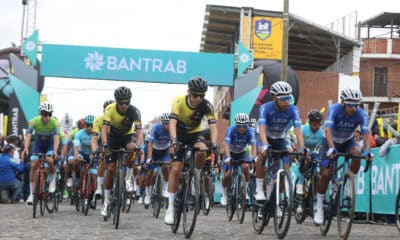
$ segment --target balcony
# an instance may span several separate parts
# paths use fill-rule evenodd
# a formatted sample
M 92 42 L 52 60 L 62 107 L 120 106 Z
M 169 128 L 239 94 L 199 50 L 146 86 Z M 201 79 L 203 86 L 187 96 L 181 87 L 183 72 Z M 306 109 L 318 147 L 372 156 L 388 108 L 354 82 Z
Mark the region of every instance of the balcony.
M 361 58 L 365 58 L 386 59 L 400 59 L 400 39 L 377 39 L 373 38 L 375 39 L 364 39 L 363 41 L 362 54 Z

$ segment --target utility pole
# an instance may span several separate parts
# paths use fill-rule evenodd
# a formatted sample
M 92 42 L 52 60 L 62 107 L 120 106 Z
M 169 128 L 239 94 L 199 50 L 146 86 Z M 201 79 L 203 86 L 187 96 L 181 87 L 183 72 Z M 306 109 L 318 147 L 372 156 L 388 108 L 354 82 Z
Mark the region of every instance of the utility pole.
M 288 35 L 289 27 L 289 0 L 284 0 L 283 22 L 283 41 L 282 52 L 281 71 L 281 80 L 283 81 L 287 81 L 288 58 L 288 39 L 289 33 Z

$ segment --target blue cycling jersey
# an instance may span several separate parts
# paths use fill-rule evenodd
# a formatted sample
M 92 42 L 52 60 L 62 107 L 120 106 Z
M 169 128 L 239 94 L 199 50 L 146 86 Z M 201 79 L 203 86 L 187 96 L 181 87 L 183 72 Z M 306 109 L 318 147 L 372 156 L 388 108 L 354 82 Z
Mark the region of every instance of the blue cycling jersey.
M 237 126 L 230 126 L 227 130 L 225 138 L 225 143 L 229 145 L 230 147 L 230 152 L 236 153 L 240 153 L 245 151 L 248 144 L 252 145 L 256 143 L 255 136 L 255 132 L 253 128 L 249 127 L 247 127 L 245 132 L 242 134 L 239 133 L 236 127 Z
M 275 102 L 271 101 L 262 105 L 259 110 L 259 125 L 263 125 L 267 127 L 267 137 L 274 139 L 282 139 L 286 138 L 287 133 L 292 125 L 296 128 L 301 128 L 301 120 L 299 116 L 299 112 L 296 106 L 290 104 L 285 110 L 281 111 L 276 107 Z
M 338 143 L 343 143 L 353 138 L 354 132 L 357 127 L 361 125 L 361 134 L 369 133 L 368 126 L 368 117 L 366 113 L 361 109 L 357 109 L 357 111 L 351 116 L 345 113 L 344 105 L 340 104 L 332 104 L 328 111 L 326 123 L 326 128 L 332 129 L 333 142 Z
M 79 147 L 79 151 L 84 154 L 90 154 L 91 152 L 91 137 L 92 137 L 91 133 L 87 133 L 86 129 L 81 129 L 75 134 L 73 144 L 75 145 L 73 146 Z
M 168 148 L 169 147 L 171 138 L 170 137 L 169 131 L 164 129 L 162 123 L 157 123 L 159 124 L 154 125 L 151 132 L 150 139 L 149 139 L 153 144 L 153 149 L 160 150 L 164 150 Z
M 324 139 L 324 135 L 322 129 L 320 128 L 315 132 L 312 131 L 310 125 L 303 125 L 302 128 L 302 132 L 304 140 L 304 144 L 310 151 L 314 151 L 318 149 L 321 145 L 322 146 Z

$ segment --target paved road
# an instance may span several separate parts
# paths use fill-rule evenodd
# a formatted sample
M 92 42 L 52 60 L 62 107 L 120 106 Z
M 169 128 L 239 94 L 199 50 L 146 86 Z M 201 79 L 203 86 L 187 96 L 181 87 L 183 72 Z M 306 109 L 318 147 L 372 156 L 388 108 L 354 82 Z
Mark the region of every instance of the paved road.
M 84 216 L 78 213 L 70 206 L 63 203 L 58 213 L 46 214 L 35 219 L 32 219 L 32 207 L 20 204 L 0 204 L 0 239 L 111 239 L 184 239 L 181 227 L 176 234 L 172 234 L 169 226 L 163 224 L 164 210 L 160 214 L 160 219 L 153 219 L 151 211 L 144 209 L 142 205 L 135 205 L 129 214 L 123 213 L 121 217 L 120 229 L 115 230 L 111 222 L 104 222 L 100 215 L 99 210 L 89 212 L 89 216 Z M 267 227 L 261 235 L 254 234 L 251 224 L 250 212 L 247 212 L 246 218 L 244 223 L 240 226 L 236 221 L 228 222 L 223 208 L 216 208 L 211 211 L 209 216 L 200 216 L 194 233 L 191 239 L 277 239 L 271 226 Z M 366 224 L 354 224 L 349 239 L 375 240 L 391 239 L 400 239 L 400 233 L 394 225 L 389 226 Z M 286 239 L 300 240 L 305 239 L 321 239 L 318 228 L 313 225 L 310 220 L 306 221 L 303 225 L 292 224 Z M 337 239 L 337 230 L 335 222 L 329 233 L 324 239 Z

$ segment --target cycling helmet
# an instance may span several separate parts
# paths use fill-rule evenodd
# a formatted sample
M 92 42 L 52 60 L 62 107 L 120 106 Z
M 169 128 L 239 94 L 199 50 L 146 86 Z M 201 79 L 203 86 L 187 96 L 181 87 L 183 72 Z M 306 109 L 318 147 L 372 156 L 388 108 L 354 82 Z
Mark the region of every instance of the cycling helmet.
M 118 87 L 114 92 L 114 96 L 117 101 L 120 100 L 130 100 L 132 96 L 131 90 L 129 88 L 122 86 L 120 87 Z
M 240 113 L 236 114 L 236 115 L 234 120 L 236 125 L 238 124 L 240 125 L 249 124 L 250 120 L 249 122 L 249 116 L 245 113 Z
M 292 88 L 289 83 L 288 83 L 284 81 L 280 81 L 273 83 L 270 90 L 271 94 L 275 96 L 280 95 L 287 95 L 292 93 Z
M 169 114 L 170 113 L 166 112 L 164 113 L 160 116 L 160 120 L 163 122 L 168 122 L 169 120 Z
M 360 90 L 356 89 L 348 88 L 349 87 L 345 88 L 341 91 L 340 97 L 342 101 L 346 101 L 350 100 L 354 102 L 359 103 L 361 102 L 362 94 Z
M 309 111 L 308 115 L 308 119 L 310 122 L 315 121 L 322 121 L 323 116 L 321 112 L 317 109 L 312 109 L 314 110 Z
M 208 85 L 207 81 L 199 77 L 195 77 L 191 79 L 190 79 L 188 83 L 188 86 L 191 91 L 203 93 L 207 91 L 208 87 Z
M 84 122 L 86 124 L 93 124 L 94 120 L 94 115 L 87 115 L 86 117 L 85 115 Z
M 52 104 L 47 102 L 42 102 L 39 107 L 39 111 L 42 112 L 42 111 L 45 112 L 52 112 L 54 111 L 53 108 Z
M 106 100 L 103 105 L 103 109 L 104 109 L 109 105 L 112 103 L 114 103 L 114 100 Z

